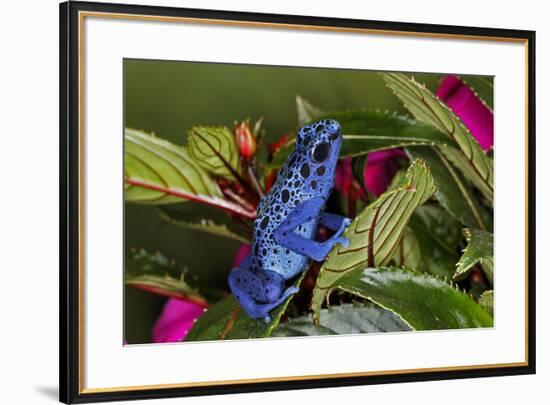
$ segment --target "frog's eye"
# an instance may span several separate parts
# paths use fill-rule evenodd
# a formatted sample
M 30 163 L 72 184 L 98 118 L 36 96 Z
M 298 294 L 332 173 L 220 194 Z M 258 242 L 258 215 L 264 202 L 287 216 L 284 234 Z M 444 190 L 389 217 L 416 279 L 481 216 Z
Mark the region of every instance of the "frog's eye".
M 312 161 L 316 163 L 321 163 L 323 162 L 328 158 L 330 147 L 329 143 L 325 142 L 323 142 L 316 145 L 312 148 L 310 152 L 311 158 Z

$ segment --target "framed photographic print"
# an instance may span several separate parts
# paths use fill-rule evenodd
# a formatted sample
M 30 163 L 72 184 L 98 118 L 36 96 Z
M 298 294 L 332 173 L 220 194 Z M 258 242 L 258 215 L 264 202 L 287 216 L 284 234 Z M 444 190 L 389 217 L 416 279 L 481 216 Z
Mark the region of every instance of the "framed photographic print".
M 535 373 L 535 32 L 529 31 L 95 3 L 68 2 L 60 5 L 60 199 L 61 203 L 60 300 L 60 400 L 66 403 L 198 395 Z

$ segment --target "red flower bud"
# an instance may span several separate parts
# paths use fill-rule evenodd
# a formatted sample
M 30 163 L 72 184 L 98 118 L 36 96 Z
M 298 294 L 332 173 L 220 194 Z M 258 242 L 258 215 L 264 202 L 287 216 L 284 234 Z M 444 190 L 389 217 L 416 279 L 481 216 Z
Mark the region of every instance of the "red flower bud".
M 255 155 L 257 147 L 256 140 L 250 128 L 249 122 L 250 121 L 246 120 L 237 125 L 234 131 L 235 131 L 236 143 L 240 154 L 245 160 L 249 160 Z

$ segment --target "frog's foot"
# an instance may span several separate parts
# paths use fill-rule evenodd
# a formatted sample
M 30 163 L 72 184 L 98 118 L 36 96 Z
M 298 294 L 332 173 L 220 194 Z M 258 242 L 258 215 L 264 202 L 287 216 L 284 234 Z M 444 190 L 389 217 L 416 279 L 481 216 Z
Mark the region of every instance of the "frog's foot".
M 322 212 L 319 217 L 319 223 L 329 229 L 335 231 L 335 237 L 341 236 L 348 226 L 351 224 L 352 220 L 349 218 L 340 215 L 324 212 Z
M 344 217 L 340 226 L 333 236 L 334 238 L 338 238 L 341 237 L 347 228 L 351 223 L 352 221 L 350 218 Z
M 253 271 L 246 268 L 234 268 L 229 275 L 228 282 L 231 290 L 245 312 L 253 319 L 263 319 L 268 323 L 270 320 L 269 312 L 282 303 L 291 295 L 295 293 L 298 289 L 294 287 L 290 287 L 283 292 L 284 282 L 284 278 L 277 273 L 268 270 L 262 271 Z
M 266 304 L 262 304 L 255 306 L 265 315 L 262 317 L 266 323 L 270 323 L 271 319 L 269 312 L 285 302 L 289 297 L 299 291 L 298 287 L 292 286 L 286 289 L 281 297 L 276 301 L 272 303 Z
M 330 252 L 336 244 L 340 244 L 345 248 L 349 247 L 350 242 L 347 238 L 343 237 L 337 237 L 336 235 L 322 243 L 318 243 L 318 247 L 315 251 L 311 252 L 311 256 L 313 260 L 320 262 L 326 259 L 326 258 Z
M 334 240 L 333 245 L 339 244 L 343 246 L 344 248 L 348 248 L 350 244 L 350 240 L 344 237 L 338 237 L 336 238 L 331 238 L 331 240 Z

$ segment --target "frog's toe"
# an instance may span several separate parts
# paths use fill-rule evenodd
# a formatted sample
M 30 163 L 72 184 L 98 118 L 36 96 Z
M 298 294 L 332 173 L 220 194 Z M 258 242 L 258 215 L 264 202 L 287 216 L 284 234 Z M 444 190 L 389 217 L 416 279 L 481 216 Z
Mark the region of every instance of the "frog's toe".
M 350 244 L 350 240 L 344 237 L 340 237 L 334 242 L 341 244 L 344 248 L 348 248 Z
M 323 244 L 321 249 L 310 252 L 310 256 L 314 261 L 321 262 L 325 259 L 329 252 L 332 247 L 333 246 L 327 246 Z
M 287 298 L 296 293 L 299 291 L 299 288 L 295 286 L 291 286 L 284 292 L 281 298 L 281 303 L 285 301 Z
M 348 218 L 344 218 L 340 227 L 334 236 L 336 237 L 340 237 L 346 230 L 349 225 L 351 224 L 352 220 Z
M 270 305 L 262 304 L 257 304 L 252 310 L 246 311 L 249 316 L 254 319 L 262 319 L 267 323 L 271 322 L 271 318 L 269 313 L 272 308 L 270 308 Z

